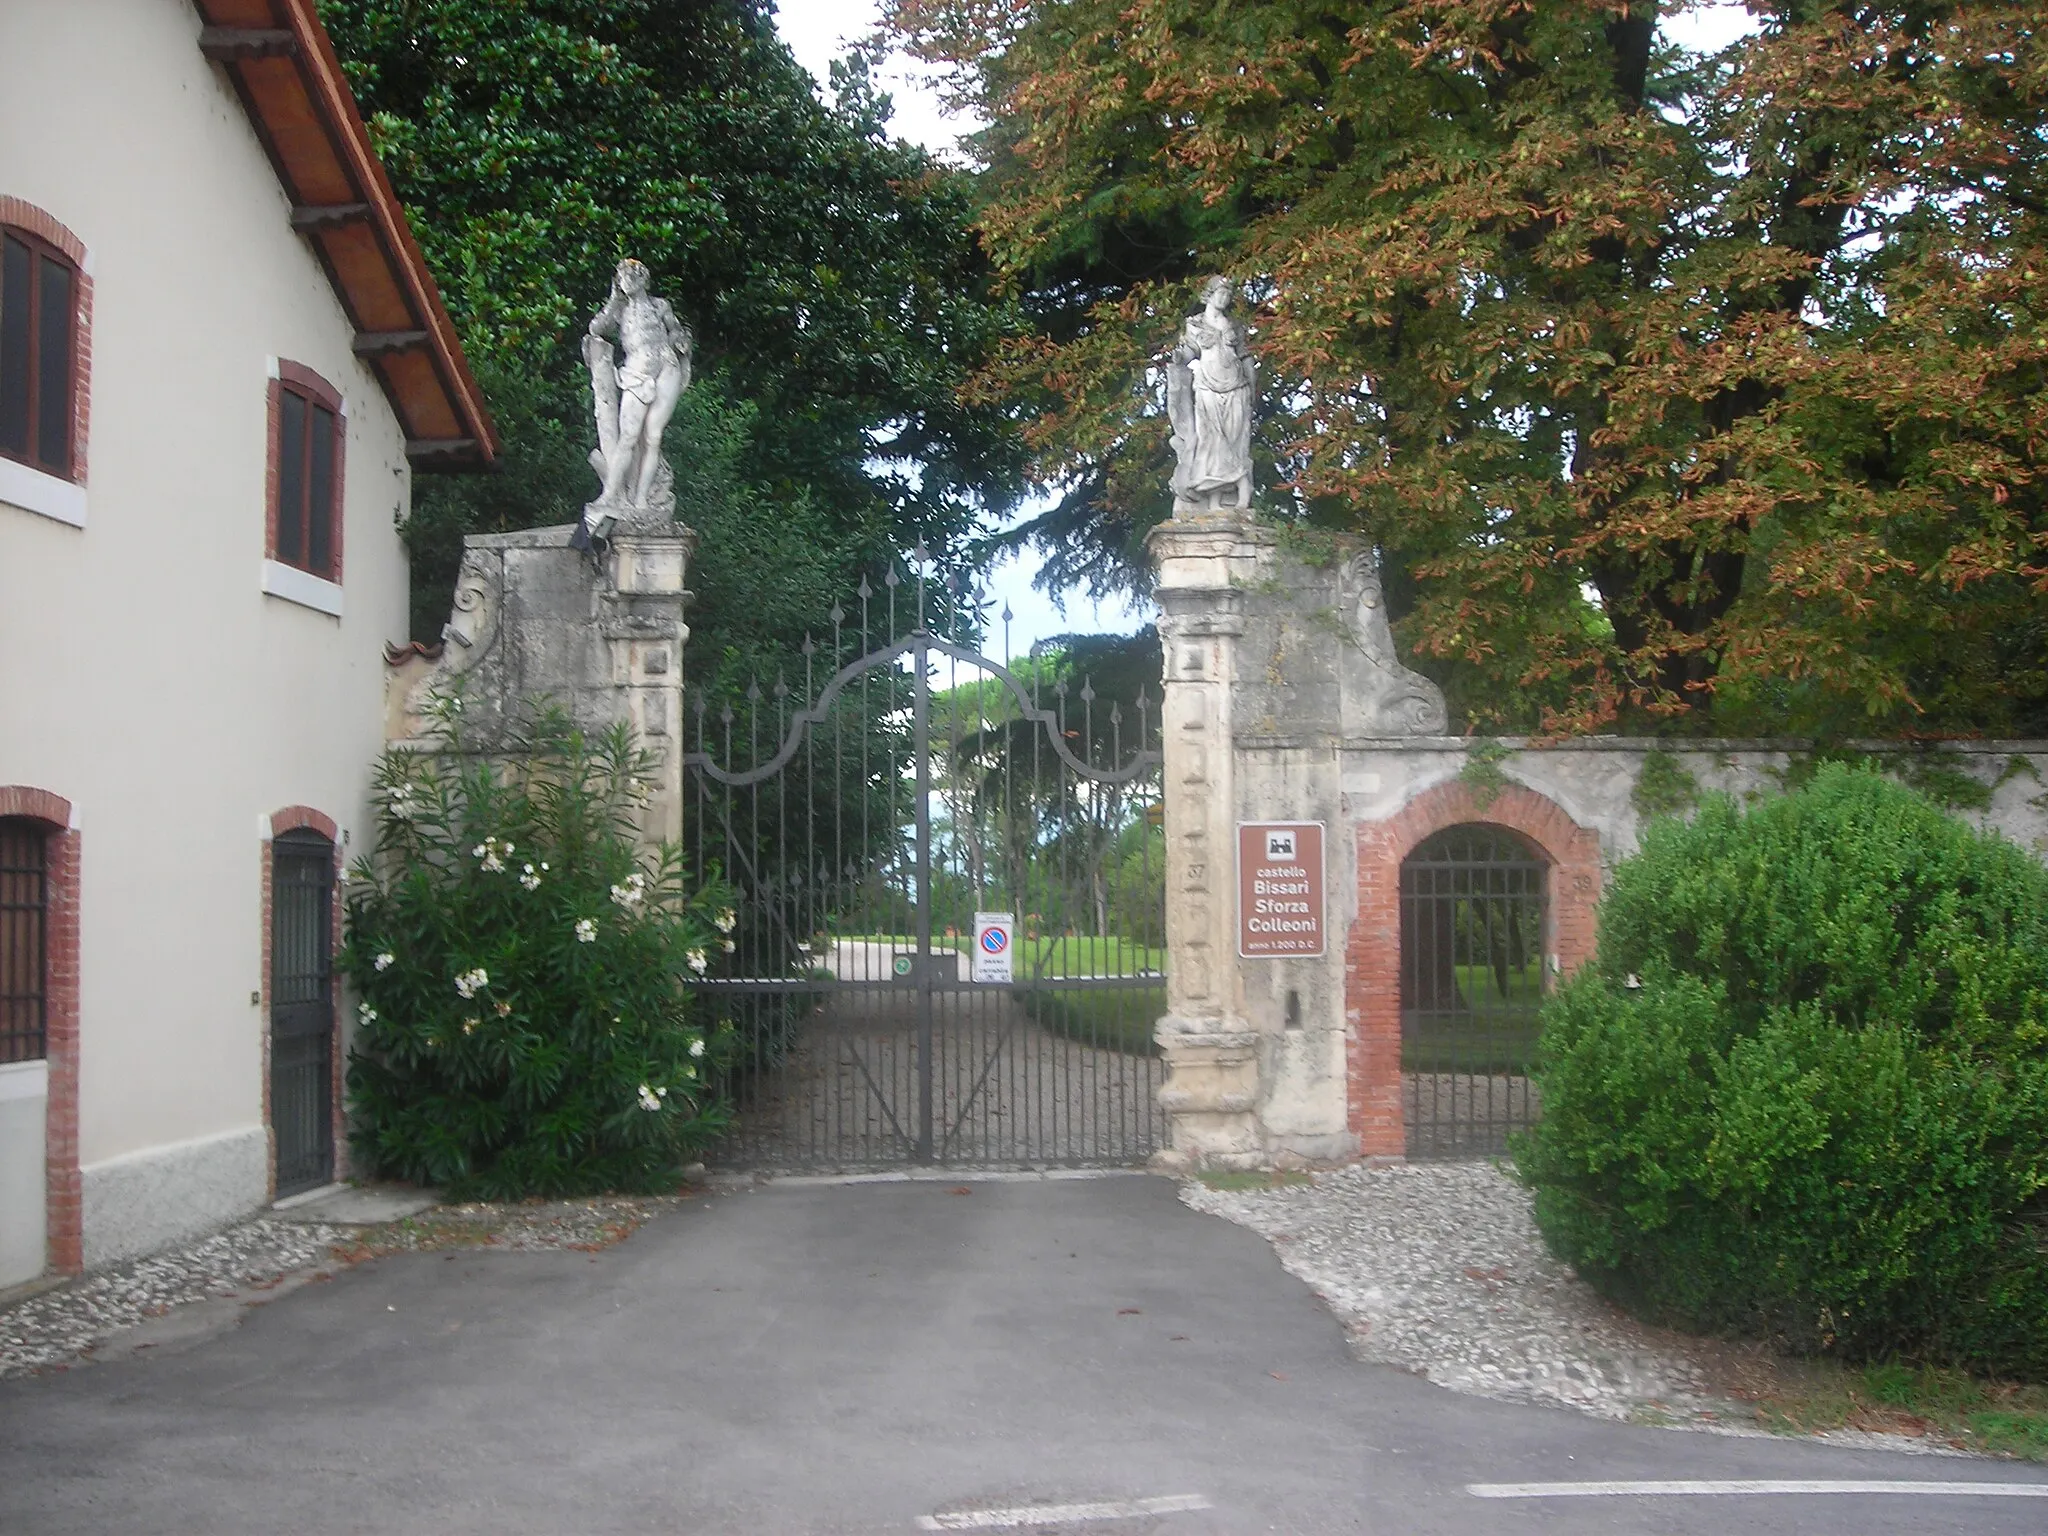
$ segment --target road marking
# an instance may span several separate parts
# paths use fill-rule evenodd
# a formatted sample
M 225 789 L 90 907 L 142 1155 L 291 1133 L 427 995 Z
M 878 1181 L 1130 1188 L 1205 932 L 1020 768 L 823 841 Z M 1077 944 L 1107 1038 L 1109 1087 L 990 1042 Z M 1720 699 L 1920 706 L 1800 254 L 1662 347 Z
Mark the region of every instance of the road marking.
M 1062 1505 L 1036 1505 L 1007 1508 L 960 1511 L 918 1517 L 918 1527 L 933 1531 L 1017 1528 L 1091 1521 L 1128 1519 L 1151 1515 L 1211 1509 L 1211 1502 L 1201 1495 L 1175 1495 L 1128 1501 L 1110 1501 Z
M 1467 1484 L 1468 1494 L 1487 1499 L 1765 1495 L 1895 1495 L 2048 1498 L 2048 1483 L 2012 1483 L 1881 1480 L 1690 1480 L 1682 1481 L 1607 1481 L 1484 1484 Z

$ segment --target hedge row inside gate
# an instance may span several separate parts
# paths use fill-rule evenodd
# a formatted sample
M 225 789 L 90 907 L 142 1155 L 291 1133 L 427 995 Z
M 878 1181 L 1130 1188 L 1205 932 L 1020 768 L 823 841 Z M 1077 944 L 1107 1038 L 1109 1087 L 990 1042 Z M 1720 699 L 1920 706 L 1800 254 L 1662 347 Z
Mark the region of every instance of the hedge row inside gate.
M 1654 822 L 1602 901 L 1597 958 L 1546 1003 L 1538 1073 L 1545 1116 L 1517 1153 L 1542 1230 L 1555 1250 L 1614 1298 L 1651 1317 L 1702 1330 L 1764 1336 L 1800 1352 L 1915 1359 L 2048 1380 L 2048 870 L 2018 846 L 1965 825 L 1920 796 L 1867 770 L 1827 767 L 1807 788 L 1749 806 L 1710 798 L 1690 822 Z

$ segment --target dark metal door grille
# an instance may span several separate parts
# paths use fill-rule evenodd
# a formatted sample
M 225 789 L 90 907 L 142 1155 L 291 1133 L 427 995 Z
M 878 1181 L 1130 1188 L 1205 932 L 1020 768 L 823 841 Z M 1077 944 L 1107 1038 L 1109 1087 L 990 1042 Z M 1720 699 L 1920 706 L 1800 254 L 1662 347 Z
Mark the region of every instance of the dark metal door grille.
M 833 607 L 827 643 L 807 643 L 785 677 L 714 701 L 697 695 L 687 783 L 686 842 L 695 868 L 721 870 L 739 891 L 731 944 L 697 987 L 710 1021 L 737 1032 L 742 1058 L 725 1082 L 738 1118 L 718 1156 L 752 1166 L 846 1169 L 895 1165 L 1028 1166 L 1141 1163 L 1165 1141 L 1153 1027 L 1164 1010 L 1164 886 L 1156 707 L 1142 686 L 1098 692 L 1097 679 L 1019 661 L 1006 666 L 946 637 L 975 627 L 956 584 L 927 583 L 921 550 L 875 585 L 861 580 L 856 613 Z M 1016 913 L 1014 984 L 974 983 L 968 951 L 975 911 Z
M 332 1100 L 332 922 L 333 846 L 316 833 L 291 832 L 273 842 L 271 985 L 271 1109 L 277 1147 L 277 1192 L 280 1197 L 328 1183 L 333 1171 Z
M 1402 1061 L 1408 1155 L 1413 1159 L 1497 1155 L 1506 1151 L 1510 1132 L 1532 1125 L 1539 1108 L 1530 1078 L 1545 971 L 1547 866 L 1510 832 L 1486 826 L 1458 826 L 1440 832 L 1416 848 L 1401 870 Z
M 48 833 L 42 825 L 21 818 L 0 818 L 0 1064 L 39 1060 L 45 1056 L 47 1023 Z

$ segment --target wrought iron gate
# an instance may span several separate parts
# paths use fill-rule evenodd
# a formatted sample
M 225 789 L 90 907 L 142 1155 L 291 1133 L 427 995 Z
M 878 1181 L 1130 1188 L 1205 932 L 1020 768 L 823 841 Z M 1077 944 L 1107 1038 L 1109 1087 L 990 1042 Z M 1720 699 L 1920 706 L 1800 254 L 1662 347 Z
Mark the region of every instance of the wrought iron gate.
M 1156 705 L 1147 688 L 1081 671 L 1075 657 L 1031 657 L 1005 665 L 945 636 L 972 632 L 955 588 L 928 592 L 919 550 L 909 584 L 892 567 L 878 591 L 863 579 L 853 614 L 834 606 L 827 642 L 807 640 L 793 673 L 720 702 L 697 694 L 686 768 L 685 843 L 695 869 L 720 871 L 739 893 L 729 947 L 698 985 L 716 1020 L 737 1033 L 740 1059 L 724 1075 L 738 1118 L 718 1155 L 746 1165 L 846 1169 L 904 1164 L 1039 1166 L 1140 1163 L 1164 1142 L 1154 1024 L 1164 1010 L 1164 884 Z M 970 955 L 976 913 L 1010 913 L 1013 981 L 977 981 Z
M 1401 869 L 1402 1057 L 1407 1153 L 1412 1159 L 1495 1155 L 1506 1151 L 1509 1134 L 1532 1124 L 1539 1109 L 1529 1074 L 1535 1051 L 1544 974 L 1547 866 L 1510 833 L 1487 825 L 1451 827 L 1423 842 Z
M 294 831 L 280 834 L 272 844 L 271 1017 L 271 1112 L 276 1141 L 276 1189 L 283 1196 L 320 1186 L 333 1176 L 333 1044 L 332 971 L 334 846 L 316 832 Z

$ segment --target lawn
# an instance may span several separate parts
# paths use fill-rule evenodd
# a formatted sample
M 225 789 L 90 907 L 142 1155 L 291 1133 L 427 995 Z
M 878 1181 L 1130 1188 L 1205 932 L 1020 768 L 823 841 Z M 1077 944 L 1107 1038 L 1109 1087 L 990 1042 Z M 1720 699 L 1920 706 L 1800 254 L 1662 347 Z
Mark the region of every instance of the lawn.
M 1502 995 L 1496 974 L 1486 965 L 1458 965 L 1456 969 L 1460 998 L 1467 1012 L 1403 1016 L 1402 1069 L 1408 1072 L 1439 1072 L 1490 1075 L 1525 1075 L 1533 1068 L 1540 1029 L 1536 1010 L 1542 994 L 1542 974 L 1539 961 L 1508 973 L 1506 997 Z
M 1153 1028 L 1167 1007 L 1163 979 L 1147 984 L 1136 979 L 1160 977 L 1165 961 L 1164 949 L 1119 938 L 1063 935 L 1023 939 L 1018 943 L 1015 964 L 1019 1000 L 1029 1015 L 1053 1032 L 1088 1046 L 1137 1054 L 1157 1054 Z M 1036 978 L 1131 977 L 1130 986 L 1078 989 L 1033 989 L 1030 984 Z

